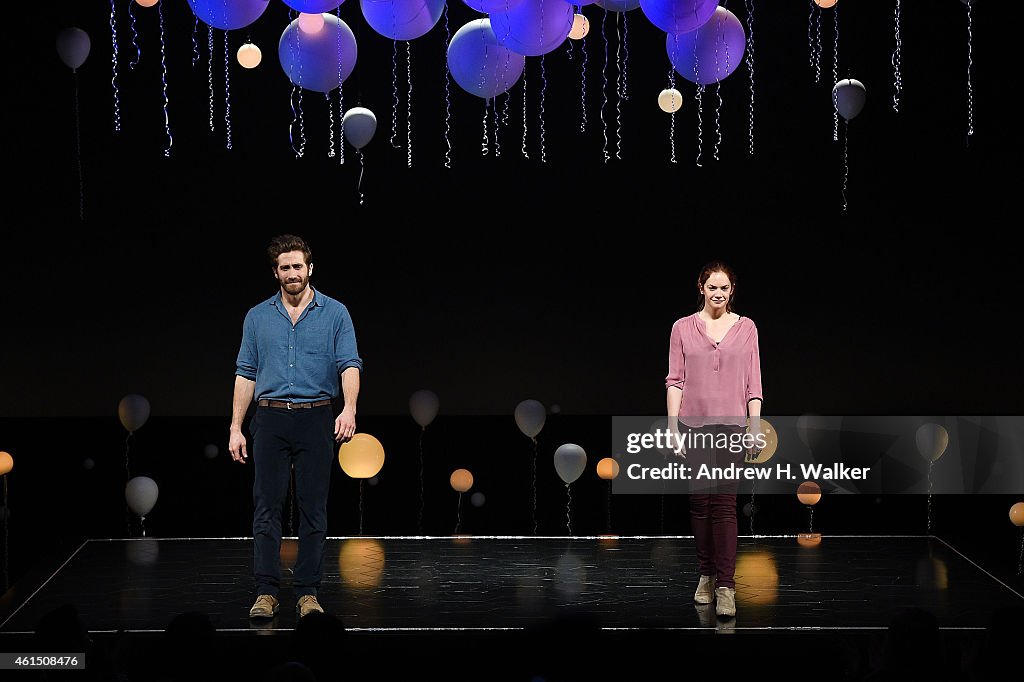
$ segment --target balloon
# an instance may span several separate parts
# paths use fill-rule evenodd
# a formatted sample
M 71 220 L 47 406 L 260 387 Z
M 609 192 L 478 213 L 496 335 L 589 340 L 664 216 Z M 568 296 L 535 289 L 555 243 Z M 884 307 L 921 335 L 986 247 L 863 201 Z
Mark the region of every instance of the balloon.
M 809 481 L 799 484 L 797 495 L 799 501 L 803 504 L 812 506 L 818 503 L 821 497 L 821 490 L 819 484 Z
M 710 19 L 719 4 L 719 0 L 640 0 L 640 4 L 644 14 L 655 26 L 668 33 L 684 33 L 698 29 Z
M 301 32 L 297 19 L 291 22 L 282 34 L 279 43 L 279 59 L 285 73 L 293 83 L 307 89 L 326 93 L 338 87 L 353 71 L 357 58 L 357 47 L 354 34 L 346 23 L 334 15 L 324 14 L 325 24 L 323 29 L 314 36 Z
M 147 399 L 141 395 L 133 394 L 129 394 L 122 398 L 119 404 L 118 413 L 121 422 L 126 430 L 132 433 L 142 427 L 147 420 L 150 414 L 150 405 Z
M 245 68 L 250 69 L 254 68 L 260 64 L 262 59 L 262 54 L 260 48 L 254 44 L 250 43 L 246 43 L 241 46 L 237 52 L 237 59 L 240 65 Z
M 564 0 L 523 0 L 516 7 L 506 11 L 492 13 L 490 17 L 492 28 L 499 43 L 516 53 L 528 56 L 537 56 L 548 53 L 560 46 L 568 36 L 573 23 L 574 12 L 572 5 Z
M 6 475 L 12 470 L 14 465 L 13 458 L 7 451 L 0 451 L 0 475 Z
M 374 31 L 388 38 L 405 41 L 416 39 L 426 34 L 436 25 L 443 13 L 446 0 L 359 0 L 364 18 Z
M 306 13 L 322 13 L 331 11 L 343 4 L 344 0 L 283 0 L 285 4 L 299 12 Z
M 819 546 L 821 543 L 821 533 L 800 533 L 797 537 L 799 546 L 807 548 L 811 548 Z
M 1019 527 L 1024 526 L 1024 502 L 1018 502 L 1011 506 L 1009 513 L 1010 520 L 1014 525 Z
M 546 412 L 544 406 L 538 401 L 530 399 L 519 403 L 515 409 L 515 420 L 518 427 L 523 434 L 531 438 L 536 437 L 543 428 L 546 418 Z
M 142 7 L 146 8 L 154 6 L 160 1 L 158 0 L 135 0 L 136 4 L 140 5 Z
M 382 444 L 372 435 L 364 433 L 356 433 L 347 441 L 340 445 L 338 455 L 339 463 L 344 472 L 352 478 L 365 479 L 375 476 L 382 468 L 386 456 Z
M 847 120 L 855 118 L 863 109 L 866 98 L 866 90 L 863 84 L 855 79 L 845 79 L 838 82 L 834 87 L 832 92 L 834 105 L 840 115 Z
M 503 11 L 510 9 L 518 5 L 523 0 L 463 0 L 466 5 L 475 10 L 487 14 Z
M 667 113 L 673 113 L 679 110 L 682 105 L 682 96 L 680 92 L 674 88 L 662 90 L 658 98 L 658 104 L 660 109 Z
M 483 493 L 478 491 L 474 493 L 471 497 L 471 503 L 473 506 L 478 508 L 483 506 L 485 503 L 485 497 Z
M 360 151 L 370 142 L 375 132 L 377 123 L 375 115 L 368 109 L 361 107 L 355 107 L 346 111 L 343 117 L 343 127 L 345 137 L 353 147 Z
M 525 65 L 525 57 L 499 45 L 489 19 L 472 20 L 459 29 L 450 41 L 447 54 L 449 69 L 457 84 L 471 94 L 488 99 L 508 90 L 522 75 Z
M 609 11 L 618 12 L 624 12 L 633 10 L 641 6 L 641 0 L 596 0 L 596 4 Z
M 91 44 L 88 34 L 83 30 L 76 27 L 69 27 L 59 33 L 56 42 L 56 48 L 61 60 L 70 68 L 75 71 L 82 65 L 89 55 Z
M 619 464 L 614 458 L 606 457 L 599 461 L 596 468 L 598 477 L 604 480 L 611 480 L 616 478 L 619 474 Z
M 917 449 L 920 455 L 930 462 L 934 462 L 942 456 L 948 444 L 948 434 L 942 425 L 931 423 L 922 425 L 918 428 L 915 437 Z
M 83 460 L 83 468 L 86 470 L 92 470 L 95 466 L 95 461 L 91 458 L 87 458 Z
M 829 9 L 835 6 L 838 0 L 814 0 L 815 4 L 824 9 Z
M 269 0 L 232 0 L 228 3 L 223 0 L 188 0 L 190 6 L 196 17 L 201 21 L 216 28 L 227 30 L 239 29 L 248 26 L 257 20 L 269 6 Z
M 561 479 L 568 485 L 578 479 L 586 467 L 586 454 L 582 447 L 575 444 L 568 443 L 560 446 L 554 453 L 554 464 L 556 471 Z
M 466 469 L 457 469 L 450 475 L 450 483 L 453 489 L 461 493 L 467 492 L 473 486 L 473 475 Z
M 153 479 L 143 476 L 137 476 L 127 482 L 125 490 L 126 501 L 130 509 L 139 516 L 144 518 L 153 508 L 157 500 L 159 492 L 157 484 Z
M 216 444 L 209 444 L 204 447 L 204 456 L 209 459 L 216 458 L 220 452 Z
M 746 38 L 742 24 L 736 16 L 725 8 L 717 7 L 712 17 L 700 28 L 691 32 L 666 35 L 666 48 L 671 62 L 678 73 L 689 81 L 704 85 L 723 80 L 737 68 L 742 60 L 745 49 Z
M 576 13 L 573 18 L 573 22 L 568 37 L 573 40 L 580 40 L 586 37 L 589 33 L 590 26 L 589 21 L 586 16 L 580 13 Z
M 432 391 L 426 389 L 422 389 L 413 393 L 409 402 L 409 408 L 413 418 L 420 426 L 424 428 L 432 422 L 438 413 L 439 407 L 439 400 L 437 395 Z
M 311 36 L 318 34 L 323 28 L 325 24 L 324 14 L 317 14 L 301 13 L 297 18 L 300 30 L 305 34 Z

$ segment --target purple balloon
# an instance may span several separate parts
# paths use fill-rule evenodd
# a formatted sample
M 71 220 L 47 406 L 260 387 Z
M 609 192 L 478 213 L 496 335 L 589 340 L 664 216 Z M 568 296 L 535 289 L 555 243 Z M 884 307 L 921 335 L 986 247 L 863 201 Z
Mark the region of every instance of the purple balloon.
M 518 5 L 523 0 L 463 0 L 466 5 L 475 10 L 487 14 L 509 10 Z
M 641 7 L 644 13 L 653 24 L 667 33 L 683 33 L 695 30 L 704 25 L 711 17 L 719 4 L 719 0 L 640 0 Z
M 685 79 L 703 85 L 721 81 L 734 71 L 742 61 L 745 49 L 745 33 L 741 23 L 735 15 L 723 7 L 717 7 L 711 19 L 696 31 L 666 35 L 666 47 L 669 58 L 676 71 Z
M 405 41 L 416 39 L 426 34 L 436 25 L 443 13 L 446 0 L 359 0 L 363 16 L 374 31 L 388 38 Z
M 195 15 L 203 22 L 213 27 L 228 30 L 238 29 L 250 25 L 260 17 L 269 5 L 269 0 L 232 0 L 228 2 L 224 0 L 187 0 Z
M 285 4 L 299 12 L 306 13 L 324 13 L 335 9 L 343 4 L 344 0 L 283 0 Z
M 68 27 L 57 36 L 56 47 L 61 60 L 74 71 L 82 65 L 87 58 L 91 47 L 91 42 L 87 33 L 82 29 L 75 27 Z
M 457 84 L 471 94 L 485 98 L 492 98 L 506 91 L 514 85 L 523 73 L 526 58 L 500 45 L 487 18 L 471 21 L 459 29 L 450 42 L 447 53 L 449 69 Z
M 618 12 L 624 12 L 633 10 L 641 6 L 640 0 L 596 0 L 596 4 L 609 11 Z
M 564 0 L 524 0 L 512 10 L 493 13 L 490 18 L 492 27 L 499 43 L 519 54 L 529 56 L 539 56 L 552 51 L 563 43 L 572 27 L 574 13 L 572 5 Z
M 307 89 L 326 93 L 338 87 L 353 71 L 357 57 L 357 47 L 353 33 L 347 24 L 335 15 L 324 14 L 324 27 L 316 35 L 309 35 L 299 28 L 298 19 L 292 21 L 282 34 L 279 43 L 279 59 L 285 73 L 294 84 Z

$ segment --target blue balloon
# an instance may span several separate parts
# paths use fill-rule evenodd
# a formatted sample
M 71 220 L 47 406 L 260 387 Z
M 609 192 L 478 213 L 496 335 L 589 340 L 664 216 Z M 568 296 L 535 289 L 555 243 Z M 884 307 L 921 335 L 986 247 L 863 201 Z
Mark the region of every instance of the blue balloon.
M 283 0 L 285 4 L 299 12 L 306 13 L 324 13 L 335 9 L 343 4 L 344 0 Z
M 463 0 L 466 5 L 477 11 L 488 14 L 495 12 L 505 11 L 518 5 L 523 0 Z
M 640 0 L 641 7 L 645 15 L 655 26 L 668 33 L 683 33 L 695 30 L 704 25 L 711 17 L 719 4 L 719 0 Z
M 228 30 L 243 28 L 255 22 L 263 13 L 269 5 L 269 0 L 232 0 L 228 3 L 224 0 L 188 0 L 190 6 L 196 17 L 201 21 L 213 27 Z
M 416 39 L 426 34 L 436 25 L 443 13 L 446 0 L 359 0 L 364 18 L 374 31 L 388 38 L 405 41 Z
M 499 45 L 489 19 L 472 20 L 459 29 L 449 43 L 447 54 L 449 69 L 456 83 L 469 93 L 486 99 L 495 97 L 511 88 L 522 75 L 525 65 L 525 57 Z
M 324 14 L 325 25 L 316 35 L 309 35 L 299 28 L 297 19 L 291 22 L 281 36 L 278 50 L 280 62 L 285 73 L 294 84 L 307 89 L 326 93 L 338 87 L 353 71 L 357 57 L 357 47 L 353 32 L 346 23 L 334 15 Z
M 624 12 L 633 10 L 641 6 L 640 0 L 596 0 L 596 4 L 610 11 L 619 12 Z
M 745 50 L 746 37 L 742 24 L 734 14 L 722 7 L 717 7 L 711 19 L 695 31 L 677 34 L 666 34 L 666 50 L 675 70 L 687 80 L 703 85 L 721 81 L 734 71 L 742 61 Z
M 574 12 L 572 5 L 564 0 L 523 0 L 516 7 L 506 12 L 496 12 L 491 15 L 491 24 L 499 43 L 519 54 L 529 56 L 538 56 L 550 52 L 563 43 L 572 27 Z

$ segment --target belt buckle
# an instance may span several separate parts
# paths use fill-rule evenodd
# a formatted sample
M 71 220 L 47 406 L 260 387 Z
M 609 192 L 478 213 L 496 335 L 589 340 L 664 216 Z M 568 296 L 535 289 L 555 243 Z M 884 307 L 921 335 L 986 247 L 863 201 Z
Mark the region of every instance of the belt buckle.
M 291 410 L 292 408 L 292 403 L 290 402 L 286 402 L 286 408 L 287 410 Z

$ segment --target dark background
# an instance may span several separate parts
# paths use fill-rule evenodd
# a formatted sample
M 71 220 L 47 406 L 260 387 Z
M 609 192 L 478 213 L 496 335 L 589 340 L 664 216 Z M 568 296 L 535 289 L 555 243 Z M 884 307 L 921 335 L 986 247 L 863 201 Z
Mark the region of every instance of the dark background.
M 588 6 L 587 132 L 580 135 L 579 44 L 546 57 L 545 164 L 539 163 L 540 60 L 528 60 L 528 160 L 522 159 L 522 86 L 514 88 L 499 159 L 481 156 L 483 102 L 451 85 L 453 169 L 444 169 L 444 23 L 413 44 L 413 167 L 390 144 L 392 42 L 370 31 L 351 0 L 340 9 L 359 40 L 360 60 L 345 89 L 345 107 L 360 103 L 378 114 L 377 136 L 366 150 L 365 205 L 358 200 L 359 159 L 349 147 L 344 167 L 329 158 L 324 96 L 304 94 L 306 154 L 298 160 L 289 143 L 291 85 L 276 62 L 276 44 L 289 10 L 276 1 L 253 27 L 230 33 L 233 150 L 225 150 L 222 33 L 215 33 L 215 132 L 210 133 L 204 26 L 197 35 L 204 59 L 192 67 L 192 17 L 185 2 L 166 2 L 168 85 L 174 146 L 166 159 L 157 12 L 135 7 L 143 57 L 135 70 L 125 2 L 117 4 L 122 132 L 114 135 L 108 3 L 64 1 L 21 9 L 26 27 L 7 36 L 19 72 L 8 82 L 7 191 L 3 241 L 10 291 L 0 350 L 0 446 L 17 458 L 10 484 L 11 569 L 15 577 L 58 541 L 128 533 L 123 512 L 124 434 L 115 414 L 126 393 L 147 395 L 154 414 L 135 439 L 133 471 L 158 477 L 162 497 L 148 522 L 151 535 L 248 535 L 250 470 L 241 475 L 224 454 L 235 356 L 244 312 L 275 291 L 263 250 L 272 235 L 291 231 L 310 240 L 317 265 L 314 285 L 350 307 L 365 365 L 358 426 L 386 442 L 389 459 L 378 487 L 365 491 L 366 532 L 413 532 L 418 507 L 417 427 L 408 416 L 408 395 L 425 386 L 440 395 L 441 415 L 428 433 L 427 531 L 445 533 L 454 529 L 457 497 L 445 483 L 453 466 L 473 467 L 488 503 L 479 510 L 464 506 L 466 532 L 529 532 L 529 443 L 514 427 L 511 410 L 525 397 L 559 407 L 540 438 L 540 532 L 564 533 L 564 491 L 550 469 L 550 453 L 563 441 L 579 442 L 596 461 L 610 438 L 610 415 L 662 412 L 670 325 L 696 309 L 696 275 L 706 261 L 722 257 L 738 271 L 736 309 L 759 327 L 766 414 L 1018 414 L 1022 376 L 1016 320 L 1018 261 L 1014 245 L 1022 133 L 1009 98 L 1017 76 L 1010 36 L 1021 17 L 1016 3 L 980 3 L 974 10 L 974 136 L 967 140 L 967 37 L 965 5 L 955 0 L 904 2 L 902 21 L 903 94 L 899 115 L 892 111 L 892 3 L 840 2 L 840 77 L 857 77 L 869 89 L 867 108 L 849 125 L 849 210 L 842 211 L 842 141 L 833 143 L 830 97 L 832 13 L 823 13 L 823 79 L 815 84 L 808 62 L 808 4 L 757 1 L 755 18 L 756 154 L 748 156 L 749 79 L 744 66 L 723 83 L 721 161 L 713 162 L 715 89 L 705 93 L 703 167 L 697 167 L 695 87 L 677 78 L 686 103 L 676 119 L 677 164 L 669 163 L 669 119 L 654 103 L 669 73 L 663 35 L 637 11 L 629 13 L 629 100 L 622 102 L 622 160 L 615 159 L 615 18 L 609 13 L 609 163 L 603 163 L 601 124 L 602 11 Z M 949 498 L 935 530 L 958 540 L 1000 576 L 1016 580 L 1017 534 L 1005 517 L 1010 498 Z M 826 532 L 924 532 L 924 500 L 856 497 L 820 510 L 815 525 Z M 688 533 L 685 498 L 616 499 L 616 531 Z M 92 36 L 92 53 L 78 74 L 85 221 L 79 219 L 73 77 L 52 48 L 57 32 L 77 24 Z M 605 490 L 589 471 L 574 489 L 579 533 L 604 531 Z M 331 534 L 357 533 L 357 485 L 335 470 Z M 767 500 L 760 532 L 796 532 L 807 522 L 794 500 Z M 263 64 L 252 73 L 237 66 L 233 53 L 250 34 L 263 50 Z M 406 141 L 405 50 L 399 54 L 399 147 Z M 453 2 L 450 33 L 477 14 Z M 217 444 L 220 458 L 203 458 L 206 444 Z M 745 22 L 744 5 L 726 3 Z

